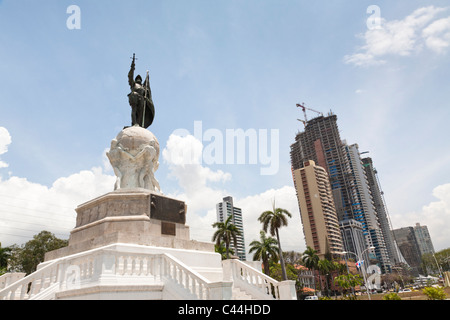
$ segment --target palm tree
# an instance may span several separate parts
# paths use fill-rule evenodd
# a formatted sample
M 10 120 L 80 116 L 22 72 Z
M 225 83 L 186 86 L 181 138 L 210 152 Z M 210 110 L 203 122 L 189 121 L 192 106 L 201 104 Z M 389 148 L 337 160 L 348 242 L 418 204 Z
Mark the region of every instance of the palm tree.
M 329 273 L 333 270 L 333 264 L 330 260 L 326 259 L 325 259 L 318 261 L 318 266 L 319 270 L 325 277 L 327 293 L 327 296 L 329 296 L 328 277 Z M 322 282 L 321 280 L 321 284 L 322 286 Z
M 220 242 L 219 246 L 215 245 L 215 252 L 220 254 L 223 260 L 227 259 L 226 250 L 225 246 L 223 242 Z M 229 248 L 229 253 L 232 255 L 234 255 L 234 250 L 231 248 Z
M 278 260 L 278 256 L 277 252 L 278 248 L 277 245 L 278 243 L 276 239 L 271 237 L 266 237 L 266 233 L 264 231 L 260 231 L 260 241 L 255 240 L 250 243 L 250 248 L 249 253 L 255 252 L 253 256 L 253 261 L 257 261 L 261 259 L 263 263 L 264 269 L 264 273 L 269 276 L 269 259 Z
M 314 283 L 314 291 L 316 291 L 315 272 L 315 271 L 318 267 L 319 259 L 320 261 L 318 254 L 317 256 L 317 251 L 312 248 L 308 246 L 306 250 L 304 251 L 302 259 L 304 266 L 313 271 Z
M 230 243 L 232 240 L 235 248 L 237 248 L 237 237 L 240 233 L 239 229 L 231 222 L 233 215 L 230 215 L 225 222 L 217 222 L 212 225 L 215 228 L 217 228 L 212 238 L 212 241 L 216 241 L 216 245 L 218 248 L 223 240 L 224 244 L 225 242 L 226 254 L 227 259 L 229 259 L 229 250 Z
M 287 226 L 288 222 L 286 217 L 293 217 L 286 209 L 279 208 L 275 208 L 275 203 L 273 203 L 273 211 L 266 211 L 262 213 L 258 219 L 263 225 L 263 229 L 266 233 L 269 228 L 271 236 L 276 235 L 278 244 L 280 264 L 281 264 L 282 274 L 283 280 L 287 280 L 287 276 L 286 271 L 284 260 L 280 243 L 279 232 L 278 230 L 283 226 Z

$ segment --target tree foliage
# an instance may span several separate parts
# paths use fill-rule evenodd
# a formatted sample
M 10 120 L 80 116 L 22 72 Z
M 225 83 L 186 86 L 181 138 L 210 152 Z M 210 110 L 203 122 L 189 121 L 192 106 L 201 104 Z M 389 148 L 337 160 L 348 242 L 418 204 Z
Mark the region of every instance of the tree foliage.
M 213 235 L 212 240 L 216 242 L 216 247 L 220 247 L 221 242 L 225 244 L 226 258 L 229 259 L 230 255 L 230 244 L 232 240 L 235 248 L 237 248 L 237 236 L 241 234 L 239 230 L 232 222 L 232 214 L 223 222 L 215 222 L 212 226 L 217 229 Z
M 29 241 L 20 247 L 15 245 L 11 247 L 11 254 L 9 260 L 9 270 L 16 272 L 25 272 L 26 274 L 30 274 L 36 270 L 38 264 L 44 261 L 45 253 L 64 247 L 68 245 L 68 240 L 63 240 L 58 238 L 53 234 L 47 231 L 41 231 L 39 234 L 34 236 L 32 240 Z
M 260 241 L 255 240 L 250 243 L 250 248 L 249 253 L 254 252 L 253 261 L 262 260 L 264 268 L 264 273 L 269 276 L 270 276 L 269 262 L 271 261 L 278 262 L 278 243 L 276 239 L 271 237 L 267 237 L 265 231 L 260 231 Z
M 385 295 L 384 295 L 382 299 L 385 300 L 402 300 L 400 296 L 396 293 L 394 292 L 390 292 L 392 293 L 389 293 Z
M 274 202 L 272 211 L 268 210 L 263 212 L 258 219 L 263 225 L 263 229 L 266 233 L 269 229 L 269 231 L 272 236 L 276 236 L 277 242 L 278 242 L 279 256 L 281 266 L 282 274 L 282 280 L 287 280 L 288 279 L 286 271 L 286 268 L 283 256 L 280 242 L 279 231 L 280 228 L 288 225 L 288 218 L 292 217 L 291 213 L 285 209 L 280 208 L 276 208 Z
M 427 287 L 422 290 L 422 291 L 428 298 L 428 300 L 444 300 L 446 299 L 446 295 L 442 287 Z

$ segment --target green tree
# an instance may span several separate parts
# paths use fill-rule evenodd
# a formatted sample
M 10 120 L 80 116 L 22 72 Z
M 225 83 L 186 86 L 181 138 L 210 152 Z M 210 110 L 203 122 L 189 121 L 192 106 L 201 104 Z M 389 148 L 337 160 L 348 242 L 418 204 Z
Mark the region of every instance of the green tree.
M 318 267 L 319 257 L 317 254 L 317 251 L 308 246 L 306 250 L 304 252 L 302 258 L 303 263 L 305 267 L 311 270 L 312 270 L 314 278 L 314 289 L 316 292 L 315 272 L 315 271 Z
M 222 241 L 225 245 L 226 258 L 229 259 L 230 249 L 230 244 L 232 240 L 235 248 L 237 248 L 237 236 L 240 235 L 240 232 L 236 226 L 232 222 L 232 214 L 223 222 L 215 222 L 212 226 L 217 229 L 213 235 L 212 240 L 216 242 L 216 246 L 219 246 Z
M 8 259 L 11 254 L 12 248 L 10 247 L 1 247 L 1 242 L 0 244 L 0 269 L 6 269 L 8 264 Z
M 219 245 L 215 244 L 215 252 L 221 254 L 222 260 L 223 260 L 227 259 L 226 250 L 225 246 L 223 242 L 222 241 Z M 234 250 L 231 248 L 229 248 L 229 250 L 230 254 L 234 255 Z
M 400 296 L 397 293 L 393 292 L 391 293 L 387 293 L 389 294 L 384 295 L 382 299 L 385 300 L 402 300 Z
M 328 278 L 329 278 L 328 275 L 332 272 L 334 267 L 333 263 L 329 260 L 327 259 L 323 259 L 318 262 L 318 269 L 321 274 L 325 277 L 327 293 L 327 295 L 329 295 Z
M 355 300 L 356 296 L 355 295 L 351 295 L 348 293 L 350 289 L 362 284 L 363 283 L 363 279 L 358 275 L 354 275 L 350 273 L 349 274 L 343 275 L 338 276 L 334 278 L 334 283 L 343 289 L 343 293 L 344 299 Z
M 264 268 L 264 273 L 269 276 L 270 274 L 269 264 L 269 260 L 278 261 L 278 253 L 277 255 L 278 247 L 278 243 L 276 239 L 271 237 L 267 237 L 265 231 L 260 231 L 260 241 L 255 240 L 250 243 L 250 248 L 249 253 L 254 252 L 253 261 L 262 260 Z
M 270 266 L 270 273 L 272 278 L 278 281 L 283 281 L 282 276 L 282 272 L 280 263 L 275 263 L 273 260 Z M 290 280 L 298 282 L 298 271 L 293 265 L 287 264 L 286 265 L 286 269 L 287 279 Z
M 33 238 L 20 248 L 16 246 L 12 248 L 10 260 L 10 268 L 17 272 L 25 272 L 26 274 L 30 274 L 36 270 L 38 264 L 44 261 L 45 253 L 51 251 L 64 247 L 68 245 L 68 240 L 63 240 L 58 238 L 53 234 L 47 231 L 41 231 L 39 234 L 34 236 Z
M 446 295 L 442 287 L 427 287 L 422 290 L 424 294 L 428 297 L 428 300 L 444 300 L 446 299 Z
M 280 208 L 276 208 L 274 202 L 272 211 L 264 211 L 258 219 L 263 225 L 263 229 L 266 233 L 269 230 L 272 236 L 276 235 L 276 237 L 278 244 L 279 257 L 282 271 L 282 280 L 288 280 L 285 264 L 281 247 L 279 233 L 279 229 L 283 226 L 287 226 L 288 222 L 287 217 L 292 217 L 291 213 L 285 209 Z

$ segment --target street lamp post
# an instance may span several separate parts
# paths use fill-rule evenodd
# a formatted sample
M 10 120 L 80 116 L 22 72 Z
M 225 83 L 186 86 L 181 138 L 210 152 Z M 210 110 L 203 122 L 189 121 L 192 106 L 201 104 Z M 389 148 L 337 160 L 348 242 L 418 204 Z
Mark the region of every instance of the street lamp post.
M 351 252 L 347 252 L 345 251 L 341 253 L 344 254 L 344 255 L 348 253 L 354 254 L 358 261 L 360 261 L 362 260 L 361 256 L 362 257 L 366 251 L 371 250 L 376 248 L 372 246 L 363 251 L 360 255 L 355 254 L 357 253 Z M 362 267 L 361 270 L 361 271 L 363 275 L 364 283 L 365 284 L 368 295 L 369 300 L 371 300 L 370 292 L 367 283 L 365 273 Z M 348 269 L 348 264 L 347 267 Z

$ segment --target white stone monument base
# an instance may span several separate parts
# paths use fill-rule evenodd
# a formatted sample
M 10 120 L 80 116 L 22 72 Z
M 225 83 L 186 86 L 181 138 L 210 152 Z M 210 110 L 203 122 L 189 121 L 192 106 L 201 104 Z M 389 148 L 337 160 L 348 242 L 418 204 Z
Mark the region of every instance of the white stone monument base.
M 45 261 L 51 260 L 115 243 L 126 243 L 159 247 L 214 252 L 214 244 L 190 240 L 189 228 L 185 223 L 186 207 L 183 202 L 168 198 L 145 189 L 122 189 L 105 194 L 81 205 L 77 208 L 77 226 L 71 231 L 68 247 L 49 252 L 45 255 Z

